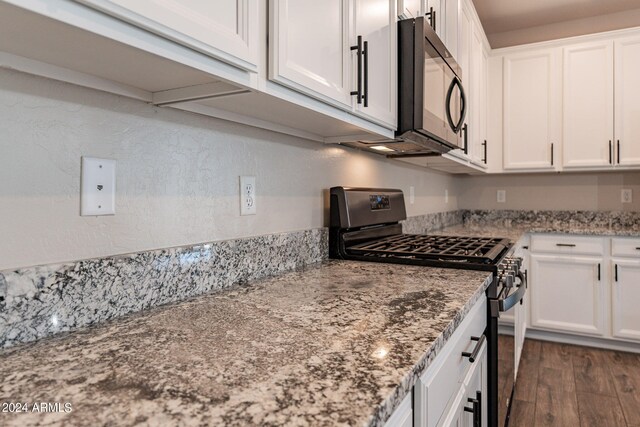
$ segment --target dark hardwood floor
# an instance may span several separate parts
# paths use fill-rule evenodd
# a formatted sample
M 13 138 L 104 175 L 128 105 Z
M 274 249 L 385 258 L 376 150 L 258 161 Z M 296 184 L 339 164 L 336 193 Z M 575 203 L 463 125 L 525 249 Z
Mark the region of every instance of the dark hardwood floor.
M 509 427 L 549 426 L 612 427 L 640 427 L 640 354 L 636 354 L 542 341 L 526 340 L 521 359 Z M 508 378 L 501 378 L 499 386 L 508 386 Z

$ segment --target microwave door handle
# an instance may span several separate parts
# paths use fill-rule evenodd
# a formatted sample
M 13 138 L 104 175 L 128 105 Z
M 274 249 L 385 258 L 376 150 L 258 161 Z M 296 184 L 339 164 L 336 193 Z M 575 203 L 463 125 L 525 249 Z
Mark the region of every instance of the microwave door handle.
M 454 87 L 455 87 L 456 79 L 455 77 L 451 82 L 446 95 L 445 106 L 445 111 L 447 119 L 449 125 L 452 130 L 456 131 L 456 126 L 453 122 L 453 120 L 451 116 L 451 99 Z
M 466 95 L 461 80 L 457 77 L 456 76 L 457 85 L 459 86 L 461 102 L 461 110 L 459 124 L 456 126 L 458 132 L 462 128 L 466 116 L 467 108 Z
M 446 98 L 445 105 L 446 114 L 449 125 L 454 132 L 457 133 L 460 131 L 463 125 L 467 107 L 466 102 L 466 96 L 460 80 L 456 75 L 452 81 L 447 92 Z M 460 90 L 460 94 L 461 108 L 460 118 L 457 124 L 454 124 L 452 119 L 450 110 L 451 106 L 451 100 L 453 92 L 455 86 L 458 86 Z

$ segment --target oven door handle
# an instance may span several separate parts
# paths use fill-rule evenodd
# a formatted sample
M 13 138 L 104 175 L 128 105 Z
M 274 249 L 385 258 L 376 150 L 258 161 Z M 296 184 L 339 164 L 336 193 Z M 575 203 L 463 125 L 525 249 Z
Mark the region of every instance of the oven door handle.
M 521 281 L 520 285 L 516 288 L 516 292 L 499 301 L 499 309 L 503 312 L 507 311 L 517 304 L 523 298 L 526 293 L 527 287 L 527 280 L 525 275 L 520 271 L 517 276 Z

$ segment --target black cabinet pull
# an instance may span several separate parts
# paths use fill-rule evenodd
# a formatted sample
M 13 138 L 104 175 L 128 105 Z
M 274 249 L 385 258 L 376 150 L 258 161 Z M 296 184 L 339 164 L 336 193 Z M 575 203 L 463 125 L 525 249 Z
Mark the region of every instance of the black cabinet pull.
M 617 143 L 617 163 L 620 164 L 620 141 L 618 138 Z
M 529 246 L 522 246 L 522 249 L 527 250 L 529 249 Z
M 467 154 L 468 154 L 468 124 L 465 123 L 462 129 L 462 130 L 464 133 L 464 153 Z
M 614 264 L 614 268 L 615 282 L 618 282 L 618 265 L 616 264 Z
M 368 61 L 369 56 L 368 53 L 368 41 L 364 41 L 363 58 L 364 56 L 364 96 L 363 94 L 364 102 L 364 107 L 368 107 L 369 96 L 368 87 L 368 68 L 369 70 Z
M 436 31 L 436 11 L 433 10 L 433 7 L 430 7 L 430 10 L 424 15 L 428 17 L 431 28 L 435 31 Z
M 612 148 L 613 150 L 612 142 L 613 141 L 609 140 L 609 163 L 612 164 L 613 162 L 613 157 Z
M 487 163 L 487 140 L 484 140 L 484 142 L 482 144 L 484 148 L 484 156 L 483 161 L 486 165 Z
M 556 246 L 561 247 L 573 247 L 577 246 L 575 244 L 571 244 L 557 243 Z
M 551 166 L 555 165 L 554 164 L 554 143 L 551 143 Z
M 601 279 L 601 265 L 602 264 L 598 263 L 597 268 L 597 280 L 600 281 Z
M 476 337 L 472 336 L 471 339 L 473 341 L 477 341 L 476 345 L 471 353 L 467 352 L 462 352 L 462 357 L 467 357 L 470 362 L 474 363 L 477 358 L 481 348 L 486 339 L 485 335 L 484 334 L 479 337 Z
M 465 412 L 473 413 L 473 427 L 481 427 L 482 418 L 481 413 L 481 409 L 482 405 L 481 400 L 481 392 L 477 390 L 475 399 L 471 398 L 468 398 L 468 402 L 473 404 L 471 408 L 465 406 L 464 409 Z
M 357 103 L 360 104 L 362 103 L 362 78 L 361 80 L 362 74 L 362 54 L 363 50 L 362 43 L 362 36 L 357 36 L 357 44 L 350 47 L 351 51 L 356 50 L 357 58 L 357 91 L 351 91 L 349 95 L 357 96 Z

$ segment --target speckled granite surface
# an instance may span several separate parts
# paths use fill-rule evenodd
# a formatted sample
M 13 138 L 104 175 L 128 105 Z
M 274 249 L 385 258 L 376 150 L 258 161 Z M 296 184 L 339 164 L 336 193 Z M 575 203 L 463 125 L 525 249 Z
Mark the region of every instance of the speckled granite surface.
M 0 401 L 27 402 L 38 401 L 72 403 L 72 413 L 0 414 L 2 425 L 134 425 L 273 425 L 348 426 L 381 425 L 399 404 L 470 309 L 483 296 L 490 277 L 486 272 L 451 270 L 411 266 L 343 261 L 329 261 L 314 266 L 146 312 L 80 331 L 0 351 Z
M 423 234 L 449 226 L 459 224 L 463 222 L 463 215 L 464 211 L 460 210 L 453 211 L 434 213 L 410 217 L 403 221 L 402 220 L 403 231 L 404 233 L 417 234 Z
M 324 260 L 328 254 L 328 234 L 326 229 L 314 229 L 303 231 L 269 235 L 152 251 L 100 259 L 91 259 L 65 264 L 41 266 L 0 272 L 0 347 L 8 347 L 18 343 L 31 341 L 57 333 L 101 322 L 130 313 L 228 287 L 236 283 L 272 275 Z
M 463 211 L 464 225 L 479 228 L 485 226 L 511 228 L 523 228 L 530 232 L 543 233 L 559 233 L 593 235 L 629 236 L 640 236 L 640 212 L 607 212 L 585 211 L 545 211 L 485 210 Z

